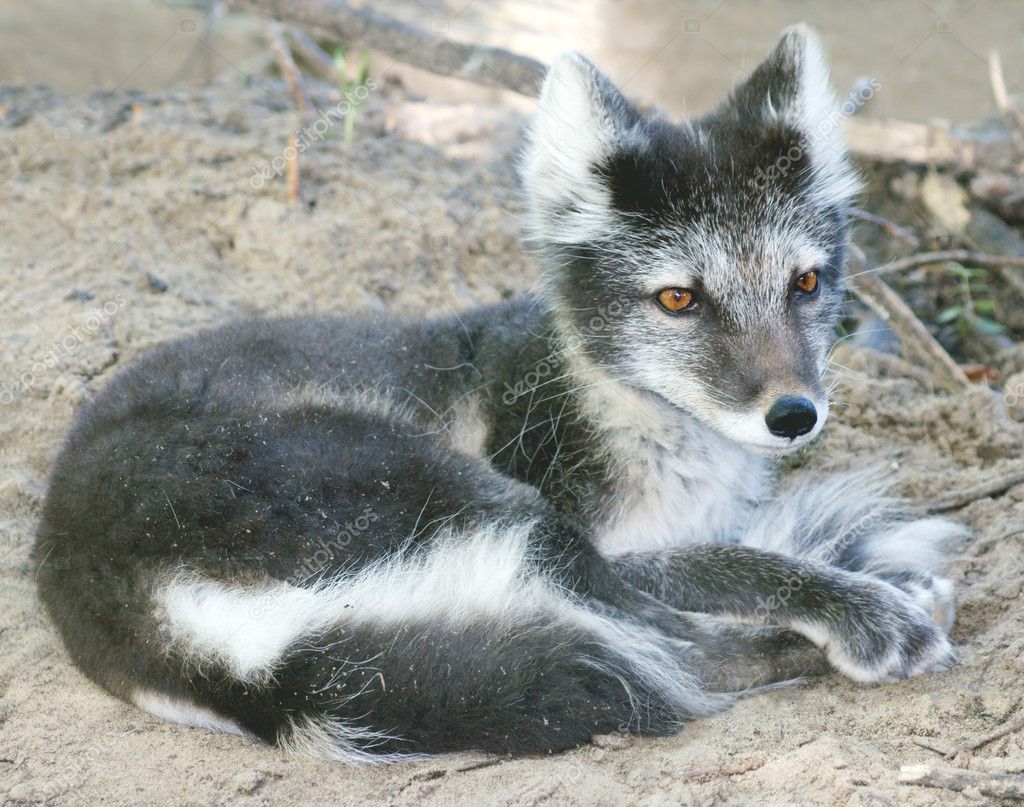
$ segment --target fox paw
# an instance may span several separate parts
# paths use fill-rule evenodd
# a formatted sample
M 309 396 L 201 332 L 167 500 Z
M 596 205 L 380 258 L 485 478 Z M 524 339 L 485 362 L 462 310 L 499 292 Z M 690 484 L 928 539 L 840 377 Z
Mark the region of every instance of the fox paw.
M 952 585 L 943 578 L 935 578 L 937 585 L 909 592 L 883 581 L 864 578 L 858 585 L 851 585 L 845 600 L 846 607 L 841 617 L 831 619 L 829 624 L 800 625 L 794 627 L 824 648 L 831 665 L 851 679 L 862 682 L 881 683 L 903 679 L 929 672 L 946 671 L 956 660 L 955 650 L 946 633 L 946 625 L 951 624 L 951 610 Z
M 920 607 L 931 616 L 936 625 L 948 634 L 954 625 L 956 613 L 956 591 L 953 582 L 947 578 L 925 572 L 910 571 L 906 572 L 878 575 L 884 580 L 904 592 Z

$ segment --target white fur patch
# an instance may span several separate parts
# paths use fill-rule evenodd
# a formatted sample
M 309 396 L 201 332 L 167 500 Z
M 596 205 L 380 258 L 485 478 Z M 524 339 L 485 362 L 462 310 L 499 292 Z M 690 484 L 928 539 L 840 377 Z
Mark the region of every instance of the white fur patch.
M 610 192 L 592 169 L 608 155 L 617 144 L 627 143 L 632 134 L 617 129 L 617 123 L 601 98 L 598 82 L 602 80 L 596 69 L 586 58 L 576 52 L 565 52 L 553 63 L 542 86 L 536 114 L 530 129 L 521 167 L 524 186 L 529 196 L 528 225 L 532 235 L 552 243 L 576 243 L 607 234 L 612 222 Z M 569 204 L 573 209 L 571 217 L 558 224 L 552 218 L 552 212 L 564 209 Z
M 768 475 L 763 461 L 734 442 L 711 431 L 683 411 L 673 409 L 606 377 L 580 353 L 571 360 L 582 388 L 581 403 L 590 420 L 600 429 L 607 454 L 615 468 L 614 506 L 591 539 L 600 552 L 609 556 L 670 546 L 728 539 L 742 524 L 750 503 L 761 497 Z
M 272 669 L 287 648 L 305 634 L 330 624 L 330 619 L 321 615 L 315 591 L 284 584 L 263 584 L 251 587 L 232 586 L 193 575 L 182 575 L 175 578 L 157 593 L 158 614 L 174 645 L 182 646 L 190 660 L 201 663 L 215 659 L 229 667 L 240 680 L 257 680 Z
M 443 630 L 483 619 L 493 623 L 497 632 L 540 617 L 583 632 L 605 652 L 578 659 L 617 677 L 639 710 L 645 691 L 655 692 L 685 716 L 711 713 L 727 706 L 732 697 L 704 692 L 685 666 L 686 643 L 668 638 L 642 625 L 624 622 L 588 609 L 580 599 L 560 587 L 530 562 L 529 534 L 534 525 L 527 523 L 509 526 L 493 526 L 469 533 L 443 533 L 426 550 L 410 550 L 332 581 L 304 588 L 273 580 L 255 584 L 227 584 L 189 574 L 177 574 L 156 593 L 157 611 L 171 645 L 192 664 L 220 663 L 244 681 L 269 682 L 288 649 L 299 643 L 313 648 L 325 632 L 363 624 L 376 627 L 424 622 L 426 630 Z M 367 749 L 389 737 L 375 729 L 332 719 L 296 723 L 290 732 L 282 732 L 282 744 L 298 752 L 351 761 L 367 759 Z M 185 713 L 164 709 L 173 718 Z
M 386 733 L 370 730 L 345 721 L 328 718 L 304 717 L 291 722 L 288 731 L 280 733 L 279 746 L 290 753 L 300 756 L 328 759 L 348 764 L 363 764 L 376 765 L 425 759 L 431 755 L 404 753 L 374 753 L 372 749 L 378 745 L 396 738 Z
M 271 673 L 289 647 L 302 640 L 311 639 L 341 624 L 395 624 L 422 619 L 458 624 L 478 617 L 509 618 L 547 597 L 544 579 L 524 574 L 527 539 L 532 523 L 503 528 L 493 526 L 469 535 L 450 535 L 438 539 L 431 551 L 399 554 L 349 575 L 303 588 L 278 581 L 230 585 L 189 574 L 176 576 L 156 594 L 158 613 L 174 644 L 197 663 L 214 660 L 227 665 L 241 680 L 258 680 Z
M 917 570 L 930 572 L 938 566 L 943 557 L 942 547 L 950 541 L 964 536 L 969 531 L 962 525 L 941 517 L 930 517 L 901 524 L 891 531 L 881 532 L 871 538 L 865 545 L 866 572 Z
M 144 689 L 137 689 L 132 696 L 133 703 L 141 710 L 166 721 L 216 732 L 248 736 L 246 732 L 234 722 L 211 711 L 183 699 L 173 698 L 164 694 Z
M 449 440 L 454 449 L 468 456 L 480 458 L 484 457 L 488 433 L 488 425 L 482 416 L 479 399 L 474 397 L 452 408 L 452 419 L 449 424 L 448 429 Z

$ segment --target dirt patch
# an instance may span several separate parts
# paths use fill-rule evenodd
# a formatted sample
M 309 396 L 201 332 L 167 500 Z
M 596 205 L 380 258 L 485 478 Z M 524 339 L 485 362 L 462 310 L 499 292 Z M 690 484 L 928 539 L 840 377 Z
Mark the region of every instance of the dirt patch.
M 29 551 L 50 465 L 74 413 L 117 369 L 159 341 L 208 325 L 252 314 L 367 310 L 440 313 L 498 299 L 531 285 L 536 271 L 518 246 L 520 205 L 510 160 L 520 120 L 499 110 L 452 110 L 412 102 L 387 85 L 371 94 L 350 147 L 332 135 L 304 157 L 306 205 L 288 205 L 283 179 L 251 180 L 280 154 L 295 123 L 286 92 L 275 82 L 264 80 L 155 95 L 121 93 L 69 99 L 40 90 L 1 92 L 0 205 L 6 227 L 0 246 L 0 574 L 0 795 L 12 803 L 160 803 L 715 804 L 971 804 L 976 798 L 897 785 L 898 766 L 934 759 L 914 738 L 947 748 L 1021 713 L 1024 670 L 1024 485 L 955 513 L 974 533 L 953 549 L 946 569 L 962 589 L 960 620 L 955 632 L 963 660 L 952 672 L 884 687 L 857 686 L 834 676 L 744 701 L 729 713 L 689 725 L 679 737 L 652 740 L 621 738 L 555 757 L 511 761 L 457 754 L 422 763 L 370 769 L 292 758 L 253 743 L 163 724 L 102 694 L 73 668 L 36 602 Z M 836 413 L 822 441 L 797 462 L 801 472 L 883 463 L 891 467 L 903 491 L 926 500 L 969 485 L 1021 463 L 1024 426 L 1008 417 L 1001 395 L 983 389 L 957 399 L 932 390 L 898 361 L 862 348 L 842 351 Z M 1008 736 L 977 752 L 980 757 L 1022 757 L 1024 738 Z

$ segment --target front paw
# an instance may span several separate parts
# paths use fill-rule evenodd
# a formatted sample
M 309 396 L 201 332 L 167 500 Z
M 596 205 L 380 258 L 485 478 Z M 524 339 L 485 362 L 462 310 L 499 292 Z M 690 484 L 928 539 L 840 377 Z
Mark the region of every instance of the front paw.
M 848 677 L 861 682 L 880 683 L 904 679 L 925 673 L 948 670 L 956 660 L 955 650 L 943 627 L 938 624 L 929 609 L 933 600 L 913 595 L 885 582 L 863 577 L 858 581 L 848 585 L 842 611 L 827 620 L 794 627 L 824 648 L 831 664 Z
M 909 571 L 905 572 L 880 574 L 879 577 L 904 592 L 926 612 L 930 614 L 935 624 L 948 634 L 954 625 L 956 612 L 956 592 L 954 584 L 950 579 L 926 572 Z

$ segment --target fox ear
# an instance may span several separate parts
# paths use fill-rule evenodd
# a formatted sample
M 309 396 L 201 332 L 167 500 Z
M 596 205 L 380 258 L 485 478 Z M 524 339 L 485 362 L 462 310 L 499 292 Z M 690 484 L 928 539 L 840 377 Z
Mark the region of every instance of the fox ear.
M 817 180 L 815 192 L 826 204 L 842 204 L 858 192 L 860 182 L 850 162 L 842 126 L 842 115 L 831 88 L 828 67 L 820 42 L 812 29 L 802 23 L 786 29 L 772 52 L 732 94 L 726 105 L 748 122 L 752 117 L 758 123 L 778 123 L 793 129 L 799 134 Z
M 584 56 L 572 51 L 562 54 L 552 65 L 542 85 L 537 112 L 531 125 L 520 168 L 527 199 L 532 236 L 554 243 L 578 243 L 605 231 L 611 210 L 610 191 L 600 178 L 599 169 L 603 162 L 633 137 L 641 116 L 614 85 Z

